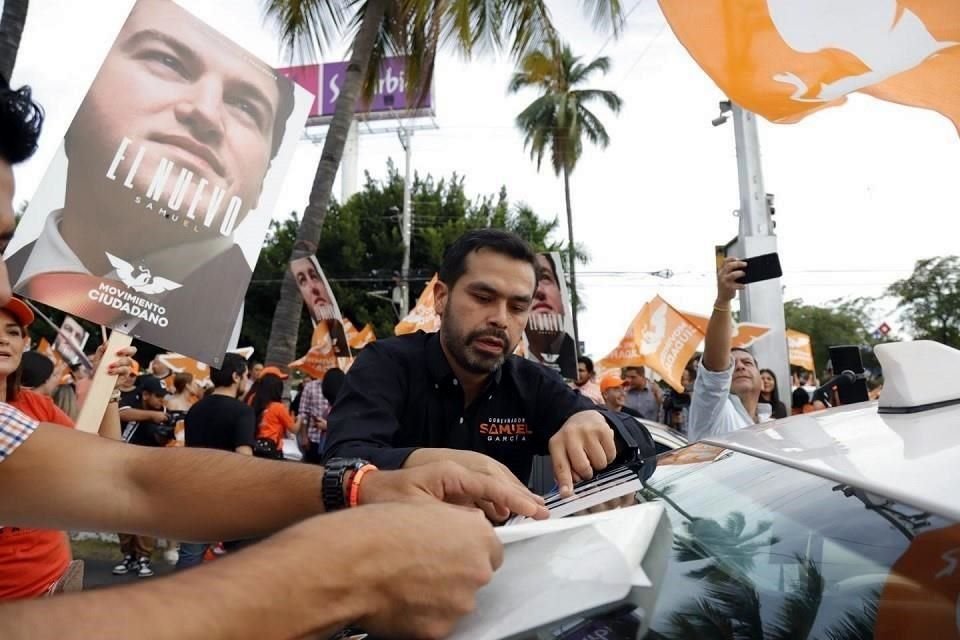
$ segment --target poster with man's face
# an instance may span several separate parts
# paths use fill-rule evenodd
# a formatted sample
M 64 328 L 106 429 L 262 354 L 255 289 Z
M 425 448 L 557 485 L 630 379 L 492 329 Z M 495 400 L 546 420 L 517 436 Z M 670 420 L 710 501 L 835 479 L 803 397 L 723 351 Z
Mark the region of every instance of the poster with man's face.
M 92 364 L 84 352 L 90 334 L 73 318 L 68 316 L 64 320 L 59 330 L 53 346 L 54 351 L 67 363 L 72 366 L 82 365 L 91 374 L 93 370 Z
M 537 287 L 525 333 L 527 345 L 526 357 L 557 370 L 564 378 L 574 380 L 577 376 L 577 356 L 572 323 L 571 305 L 559 252 L 537 254 L 539 271 Z
M 227 349 L 282 181 L 313 98 L 303 90 L 170 0 L 138 0 L 94 79 L 6 254 L 16 292 L 86 319 L 215 366 Z
M 311 256 L 290 261 L 290 268 L 315 329 L 314 335 L 329 336 L 322 341 L 329 340 L 333 353 L 338 357 L 347 357 L 351 355 L 342 316 L 335 297 L 315 256 Z M 326 332 L 315 331 L 318 325 L 325 325 Z

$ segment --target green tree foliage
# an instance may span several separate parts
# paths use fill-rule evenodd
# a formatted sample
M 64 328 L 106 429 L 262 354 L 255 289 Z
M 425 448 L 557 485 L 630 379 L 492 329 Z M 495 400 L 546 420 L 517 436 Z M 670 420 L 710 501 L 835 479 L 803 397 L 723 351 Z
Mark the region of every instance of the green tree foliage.
M 392 303 L 378 296 L 389 297 L 401 264 L 403 252 L 399 220 L 403 197 L 403 177 L 392 163 L 388 163 L 385 177 L 381 181 L 367 174 L 363 188 L 346 203 L 331 205 L 316 255 L 332 287 L 342 313 L 359 327 L 371 322 L 379 338 L 390 336 L 398 319 Z M 412 186 L 413 232 L 411 247 L 411 305 L 415 302 L 428 281 L 439 268 L 445 248 L 466 230 L 488 227 L 509 229 L 522 237 L 538 250 L 563 251 L 563 245 L 551 238 L 558 225 L 557 220 L 544 221 L 529 207 L 521 203 L 511 203 L 506 190 L 472 199 L 466 194 L 464 177 L 454 174 L 442 179 L 417 175 Z M 264 354 L 274 310 L 280 298 L 280 286 L 296 236 L 299 220 L 293 213 L 286 221 L 273 223 L 246 297 L 246 309 L 240 343 L 254 346 L 259 356 Z M 296 349 L 299 356 L 308 349 L 311 323 L 303 316 Z
M 879 342 L 872 337 L 869 326 L 870 299 L 859 299 L 848 301 L 834 301 L 821 305 L 806 305 L 799 299 L 786 301 L 784 308 L 786 324 L 788 328 L 808 334 L 811 339 L 815 364 L 818 368 L 818 375 L 822 373 L 828 359 L 830 346 L 851 345 L 871 346 Z M 864 354 L 864 364 L 869 367 L 877 365 L 868 348 Z
M 900 298 L 899 308 L 903 309 L 905 318 L 911 327 L 915 338 L 934 340 L 955 348 L 960 348 L 960 256 L 943 256 L 917 261 L 911 276 L 893 283 L 888 289 L 888 293 Z

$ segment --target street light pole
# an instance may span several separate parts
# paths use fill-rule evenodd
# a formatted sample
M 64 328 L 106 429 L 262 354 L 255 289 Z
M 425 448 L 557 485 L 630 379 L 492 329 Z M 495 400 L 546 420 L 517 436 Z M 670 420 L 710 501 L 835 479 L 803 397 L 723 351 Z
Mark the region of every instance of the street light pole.
M 405 152 L 405 171 L 401 228 L 402 238 L 404 245 L 404 251 L 401 272 L 401 287 L 400 318 L 405 317 L 409 311 L 410 290 L 409 283 L 411 240 L 411 188 L 412 138 L 413 132 L 401 126 L 398 132 L 401 144 Z
M 734 125 L 740 196 L 738 241 L 740 257 L 752 257 L 777 251 L 777 242 L 763 181 L 756 116 L 752 113 L 731 102 L 730 107 Z M 748 285 L 740 294 L 741 320 L 770 326 L 770 333 L 751 347 L 760 366 L 775 371 L 781 400 L 789 408 L 791 390 L 781 282 L 778 278 Z

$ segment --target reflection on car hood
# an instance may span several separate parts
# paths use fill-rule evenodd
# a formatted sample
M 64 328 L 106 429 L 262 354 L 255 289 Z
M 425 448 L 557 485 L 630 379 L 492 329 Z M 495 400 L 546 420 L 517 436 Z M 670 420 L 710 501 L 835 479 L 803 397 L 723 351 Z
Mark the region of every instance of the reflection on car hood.
M 956 480 L 960 466 L 960 405 L 910 414 L 878 414 L 876 401 L 801 415 L 754 426 L 721 436 L 709 437 L 703 441 L 780 463 L 834 480 L 846 483 L 955 519 L 960 519 L 960 497 Z

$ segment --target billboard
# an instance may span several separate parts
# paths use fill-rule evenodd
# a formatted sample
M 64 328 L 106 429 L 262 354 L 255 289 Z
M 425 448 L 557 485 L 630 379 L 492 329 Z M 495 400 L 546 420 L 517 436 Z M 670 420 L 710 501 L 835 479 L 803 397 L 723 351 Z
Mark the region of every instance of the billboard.
M 433 92 L 432 84 L 419 98 L 407 96 L 405 57 L 388 57 L 382 62 L 376 88 L 370 104 L 364 104 L 363 100 L 358 101 L 355 118 L 371 120 L 404 117 L 422 117 L 434 115 Z M 309 114 L 308 125 L 328 124 L 335 111 L 336 101 L 339 98 L 349 63 L 345 62 L 305 65 L 276 69 L 281 73 L 301 86 L 315 96 Z
M 137 0 L 85 96 L 8 249 L 7 263 L 16 293 L 213 366 L 219 365 L 239 322 L 244 296 L 309 107 L 310 94 L 170 0 Z

